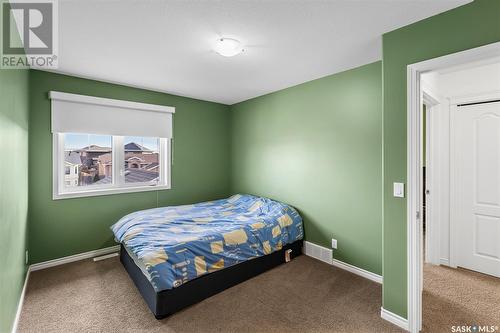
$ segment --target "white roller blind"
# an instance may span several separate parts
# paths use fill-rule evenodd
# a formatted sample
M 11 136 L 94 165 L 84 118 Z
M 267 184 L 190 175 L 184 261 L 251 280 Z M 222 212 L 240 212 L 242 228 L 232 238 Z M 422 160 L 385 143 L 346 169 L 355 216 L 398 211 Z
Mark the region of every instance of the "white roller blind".
M 125 136 L 138 136 L 172 138 L 172 118 L 175 108 L 166 106 L 156 105 L 73 94 L 51 91 L 49 95 L 51 100 L 52 116 L 52 133 L 78 133 L 101 134 Z

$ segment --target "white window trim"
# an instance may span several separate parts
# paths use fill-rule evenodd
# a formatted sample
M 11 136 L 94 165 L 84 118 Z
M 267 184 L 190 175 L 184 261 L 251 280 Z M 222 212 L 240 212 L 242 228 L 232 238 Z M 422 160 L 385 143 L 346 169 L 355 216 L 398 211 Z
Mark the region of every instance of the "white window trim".
M 84 197 L 100 196 L 105 195 L 164 190 L 171 189 L 171 162 L 172 158 L 171 139 L 165 138 L 160 138 L 160 174 L 160 181 L 158 186 L 151 183 L 136 183 L 128 185 L 123 183 L 124 177 L 118 177 L 116 176 L 124 172 L 124 163 L 115 163 L 114 161 L 124 161 L 124 150 L 115 148 L 116 147 L 123 147 L 123 137 L 113 135 L 113 183 L 107 186 L 94 186 L 90 185 L 83 188 L 70 191 L 65 190 L 64 186 L 64 158 L 62 154 L 64 153 L 64 133 L 53 133 L 53 150 L 52 154 L 53 166 L 53 200 Z

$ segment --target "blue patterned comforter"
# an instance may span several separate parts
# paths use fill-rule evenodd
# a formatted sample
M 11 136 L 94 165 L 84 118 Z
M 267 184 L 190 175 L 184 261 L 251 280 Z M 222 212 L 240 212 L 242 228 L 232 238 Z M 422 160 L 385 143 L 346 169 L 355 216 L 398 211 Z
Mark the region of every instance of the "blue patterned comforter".
M 281 249 L 285 245 L 303 238 L 302 219 L 295 209 L 285 204 L 267 198 L 238 194 L 225 199 L 189 205 L 165 207 L 134 212 L 124 217 L 111 227 L 117 241 L 121 242 L 147 270 L 149 279 L 156 291 L 171 289 L 198 277 Z

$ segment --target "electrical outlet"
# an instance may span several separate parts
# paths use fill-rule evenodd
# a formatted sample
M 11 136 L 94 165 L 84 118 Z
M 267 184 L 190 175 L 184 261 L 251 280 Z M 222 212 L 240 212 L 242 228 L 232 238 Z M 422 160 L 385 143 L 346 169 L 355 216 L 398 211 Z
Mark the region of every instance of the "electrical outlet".
M 27 265 L 29 261 L 29 254 L 27 249 L 25 252 L 25 264 Z
M 333 249 L 337 249 L 337 240 L 336 239 L 332 239 L 332 247 Z

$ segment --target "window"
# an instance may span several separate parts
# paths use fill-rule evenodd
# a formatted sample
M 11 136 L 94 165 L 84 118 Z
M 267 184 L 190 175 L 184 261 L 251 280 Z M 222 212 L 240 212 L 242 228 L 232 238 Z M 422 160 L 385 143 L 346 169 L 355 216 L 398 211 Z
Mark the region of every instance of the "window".
M 93 185 L 98 186 L 105 184 L 111 184 L 113 172 L 112 165 L 112 145 L 113 137 L 108 135 L 73 134 L 68 133 L 66 134 L 60 134 L 63 148 L 64 162 L 65 170 L 64 179 L 66 186 L 62 192 L 67 192 L 77 188 L 88 187 Z
M 138 137 L 125 137 L 124 144 L 124 153 L 125 183 L 147 183 L 152 185 L 157 184 L 160 180 L 160 142 L 159 138 Z
M 128 192 L 146 191 L 170 188 L 170 166 L 171 116 L 173 111 L 168 107 L 169 113 L 156 110 L 159 106 L 97 98 L 85 96 L 51 92 L 52 106 L 52 128 L 54 139 L 54 189 L 53 198 L 58 199 Z M 124 107 L 124 111 L 117 107 L 100 109 L 99 116 L 91 122 L 86 122 L 78 113 L 87 111 L 85 117 L 92 117 L 91 113 L 106 103 L 113 103 Z M 81 105 L 74 102 L 75 99 L 85 105 L 83 110 Z M 119 124 L 108 120 L 114 117 Z M 163 122 L 164 126 L 158 126 L 157 121 Z M 148 106 L 155 110 L 148 113 Z M 71 99 L 72 103 L 65 103 L 67 99 Z M 103 126 L 102 122 L 107 123 L 106 129 Z M 102 134 L 106 130 L 111 134 Z M 86 104 L 87 98 L 92 100 Z M 97 131 L 101 134 L 91 134 Z M 169 117 L 162 117 L 167 113 Z
M 56 198 L 96 195 L 168 188 L 168 176 L 165 171 L 169 168 L 169 140 L 164 138 L 140 137 L 131 137 L 74 133 L 58 133 L 56 136 L 57 146 L 64 148 L 58 152 L 58 163 L 62 167 L 54 169 L 62 170 L 54 176 L 59 179 Z

